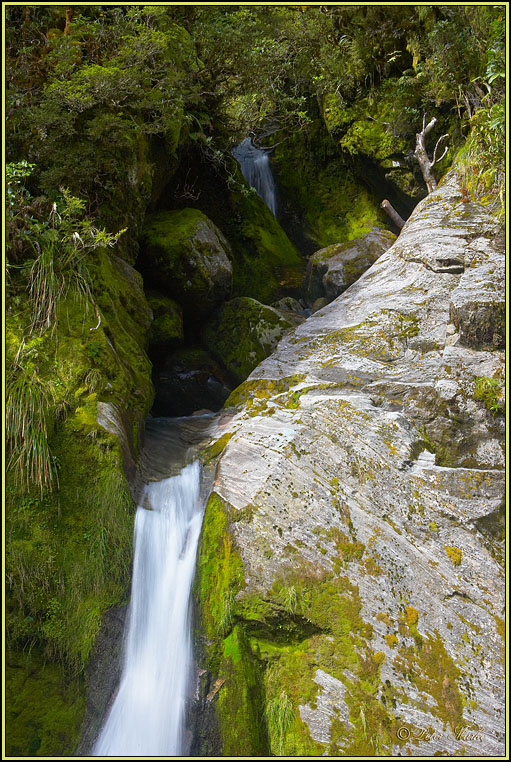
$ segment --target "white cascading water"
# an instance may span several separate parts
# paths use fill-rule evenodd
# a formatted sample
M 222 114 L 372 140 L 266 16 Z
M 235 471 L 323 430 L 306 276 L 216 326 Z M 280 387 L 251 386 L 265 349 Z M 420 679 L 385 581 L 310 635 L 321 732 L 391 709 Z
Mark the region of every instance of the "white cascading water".
M 131 597 L 127 626 L 123 670 L 118 692 L 93 750 L 94 756 L 177 756 L 184 752 L 184 720 L 192 657 L 190 626 L 190 596 L 203 511 L 200 496 L 200 467 L 197 461 L 186 467 L 176 476 L 147 484 L 135 520 L 134 543 L 134 562 Z
M 245 138 L 240 144 L 233 149 L 232 153 L 239 163 L 244 177 L 250 186 L 254 187 L 258 194 L 267 205 L 274 215 L 276 215 L 276 193 L 275 184 L 267 152 L 254 146 L 250 138 Z

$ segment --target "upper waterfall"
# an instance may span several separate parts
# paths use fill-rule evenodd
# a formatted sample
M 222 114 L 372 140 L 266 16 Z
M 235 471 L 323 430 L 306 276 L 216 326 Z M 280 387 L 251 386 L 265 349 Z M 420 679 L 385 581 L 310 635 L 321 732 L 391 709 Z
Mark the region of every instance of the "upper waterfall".
M 243 175 L 248 183 L 252 186 L 267 205 L 274 215 L 276 215 L 277 204 L 276 203 L 276 189 L 267 151 L 257 148 L 252 142 L 251 138 L 245 138 L 242 142 L 233 149 L 232 154 L 240 164 Z

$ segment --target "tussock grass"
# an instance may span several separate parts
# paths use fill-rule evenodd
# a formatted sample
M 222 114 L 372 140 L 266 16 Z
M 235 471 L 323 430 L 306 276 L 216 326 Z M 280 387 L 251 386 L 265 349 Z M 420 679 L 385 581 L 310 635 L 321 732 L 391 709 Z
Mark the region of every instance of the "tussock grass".
M 282 756 L 285 737 L 294 717 L 294 712 L 292 703 L 286 692 L 283 689 L 278 695 L 268 701 L 266 708 L 267 721 L 271 739 L 277 739 L 278 745 L 278 756 Z
M 7 467 L 13 470 L 18 486 L 28 489 L 31 483 L 39 486 L 41 492 L 46 488 L 51 490 L 58 482 L 57 468 L 48 443 L 48 429 L 52 422 L 52 413 L 55 403 L 55 394 L 52 386 L 40 378 L 35 368 L 28 362 L 27 365 L 19 364 L 9 374 L 6 385 L 6 439 L 10 456 Z

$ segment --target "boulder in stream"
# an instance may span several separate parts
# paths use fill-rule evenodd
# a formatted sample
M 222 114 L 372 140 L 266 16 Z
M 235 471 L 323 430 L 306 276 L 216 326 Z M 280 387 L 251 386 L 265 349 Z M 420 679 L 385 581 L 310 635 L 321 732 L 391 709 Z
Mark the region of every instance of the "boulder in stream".
M 333 244 L 317 251 L 309 258 L 304 284 L 308 300 L 312 304 L 317 299 L 323 297 L 330 301 L 347 289 L 353 283 L 395 242 L 396 236 L 389 231 L 376 229 L 360 238 L 340 244 Z
M 202 337 L 207 347 L 223 364 L 238 383 L 244 380 L 259 363 L 272 352 L 283 335 L 301 320 L 295 313 L 288 313 L 263 304 L 254 299 L 246 297 L 239 297 L 224 304 L 210 319 L 202 332 Z

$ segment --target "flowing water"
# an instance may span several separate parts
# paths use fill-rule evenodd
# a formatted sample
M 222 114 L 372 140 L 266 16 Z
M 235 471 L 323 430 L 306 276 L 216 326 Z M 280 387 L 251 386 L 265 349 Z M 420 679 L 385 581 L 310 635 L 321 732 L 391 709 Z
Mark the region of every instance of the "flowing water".
M 276 201 L 276 191 L 275 184 L 267 152 L 254 146 L 250 138 L 245 138 L 240 144 L 233 149 L 232 153 L 239 163 L 244 177 L 249 184 L 254 187 L 258 194 L 267 205 L 274 215 L 276 215 L 277 206 Z
M 171 756 L 185 753 L 184 723 L 192 660 L 190 626 L 190 596 L 203 511 L 200 489 L 200 464 L 196 461 L 187 465 L 176 475 L 146 484 L 136 514 L 134 536 L 134 562 L 131 597 L 125 639 L 124 666 L 117 694 L 93 750 L 94 756 Z

